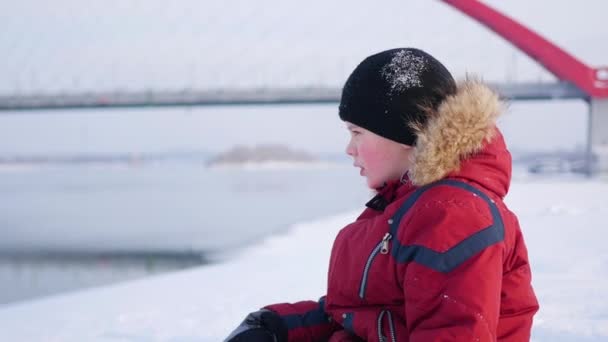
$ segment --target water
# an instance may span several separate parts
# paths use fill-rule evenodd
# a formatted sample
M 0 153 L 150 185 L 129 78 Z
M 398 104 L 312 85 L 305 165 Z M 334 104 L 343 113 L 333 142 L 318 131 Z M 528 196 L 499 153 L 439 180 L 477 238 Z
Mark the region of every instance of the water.
M 171 163 L 167 164 L 54 166 L 2 169 L 0 174 L 0 303 L 7 303 L 80 288 L 110 283 L 212 262 L 220 255 L 229 257 L 233 252 L 270 234 L 284 231 L 293 223 L 305 221 L 360 207 L 370 196 L 356 171 L 346 164 L 322 167 L 304 167 L 285 169 L 210 169 L 195 163 Z
M 132 253 L 128 252 L 118 253 L 55 252 L 51 253 L 3 253 L 0 257 L 0 304 L 18 301 L 95 286 L 99 286 L 185 268 L 203 265 L 208 262 L 205 258 L 197 253 L 189 253 L 178 251 L 174 253 Z

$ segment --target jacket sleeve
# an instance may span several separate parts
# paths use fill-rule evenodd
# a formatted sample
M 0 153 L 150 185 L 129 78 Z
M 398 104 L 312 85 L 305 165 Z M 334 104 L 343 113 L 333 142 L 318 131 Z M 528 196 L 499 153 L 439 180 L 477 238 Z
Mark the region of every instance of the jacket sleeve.
M 331 320 L 329 315 L 325 311 L 325 297 L 321 297 L 318 302 L 312 301 L 304 301 L 293 303 L 287 303 L 275 304 L 264 307 L 279 314 L 283 320 L 288 331 L 288 342 L 302 342 L 328 340 L 332 333 L 342 327 Z
M 416 212 L 407 228 L 416 244 L 409 246 L 402 246 L 400 253 L 410 257 L 402 272 L 405 303 L 405 317 L 411 342 L 428 341 L 495 341 L 500 311 L 504 244 L 498 234 L 487 240 L 488 235 L 493 235 L 492 218 L 467 210 L 448 210 L 444 207 L 435 207 L 431 206 Z
M 501 302 L 501 317 L 498 327 L 498 340 L 517 341 L 529 341 L 532 327 L 533 317 L 539 308 L 539 304 L 531 284 L 532 278 L 530 266 L 526 247 L 520 230 L 518 228 L 515 238 L 512 251 L 508 256 L 505 265 L 505 272 L 502 279 Z M 519 226 L 515 218 L 516 225 Z

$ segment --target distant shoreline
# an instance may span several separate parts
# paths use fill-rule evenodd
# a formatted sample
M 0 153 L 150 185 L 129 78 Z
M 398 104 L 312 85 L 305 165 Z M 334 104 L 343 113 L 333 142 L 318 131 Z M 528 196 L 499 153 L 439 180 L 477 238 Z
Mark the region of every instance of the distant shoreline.
M 0 157 L 0 166 L 5 165 L 33 165 L 56 164 L 80 164 L 103 163 L 109 164 L 111 163 L 130 164 L 148 162 L 153 162 L 173 160 L 187 160 L 199 162 L 203 162 L 209 158 L 209 153 L 139 153 L 117 154 L 78 154 L 74 155 L 26 156 Z
M 285 145 L 279 144 L 261 144 L 253 147 L 238 145 L 209 159 L 206 163 L 207 167 L 217 167 L 221 166 L 238 167 L 262 167 L 266 166 L 277 167 L 294 166 L 298 165 L 300 166 L 320 163 L 320 159 L 312 154 L 301 150 L 297 150 Z

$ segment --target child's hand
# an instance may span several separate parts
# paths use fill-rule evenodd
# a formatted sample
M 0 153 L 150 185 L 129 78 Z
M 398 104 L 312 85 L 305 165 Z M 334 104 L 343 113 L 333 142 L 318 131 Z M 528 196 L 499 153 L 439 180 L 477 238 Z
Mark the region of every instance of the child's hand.
M 240 325 L 226 338 L 224 342 L 240 342 L 244 341 L 251 342 L 287 342 L 287 328 L 279 315 L 270 310 L 263 309 L 263 310 L 250 313 Z

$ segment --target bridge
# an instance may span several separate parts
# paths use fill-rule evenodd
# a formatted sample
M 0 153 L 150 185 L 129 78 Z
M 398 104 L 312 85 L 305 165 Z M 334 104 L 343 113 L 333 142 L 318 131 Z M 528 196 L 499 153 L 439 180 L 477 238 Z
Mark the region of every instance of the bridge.
M 530 29 L 478 0 L 442 0 L 485 26 L 507 40 L 523 52 L 543 66 L 561 81 L 573 84 L 585 95 L 580 97 L 588 102 L 589 112 L 587 141 L 586 166 L 588 173 L 608 173 L 608 67 L 595 68 L 588 66 L 573 56 Z
M 480 1 L 474 0 L 441 0 L 490 29 L 508 41 L 543 66 L 560 81 L 553 83 L 533 83 L 495 84 L 491 85 L 506 99 L 517 100 L 581 99 L 587 102 L 589 109 L 587 153 L 587 169 L 589 173 L 608 172 L 608 67 L 591 67 L 528 28 Z M 264 88 L 260 89 L 232 90 L 227 89 L 211 90 L 154 91 L 25 95 L 0 96 L 0 113 L 12 113 L 29 110 L 80 108 L 187 106 L 235 105 L 298 104 L 323 103 L 334 103 L 339 101 L 340 89 L 334 88 L 303 88 L 281 89 Z
M 251 105 L 336 103 L 340 100 L 341 88 L 315 88 L 307 87 L 286 89 L 276 88 L 266 88 L 238 90 L 203 90 L 116 92 L 29 95 L 25 96 L 0 96 L 0 111 L 18 111 L 93 108 L 163 107 L 186 106 Z M 588 97 L 584 92 L 574 85 L 568 82 L 545 83 L 539 83 L 489 84 L 503 97 L 510 100 L 540 100 L 563 99 L 579 99 Z

